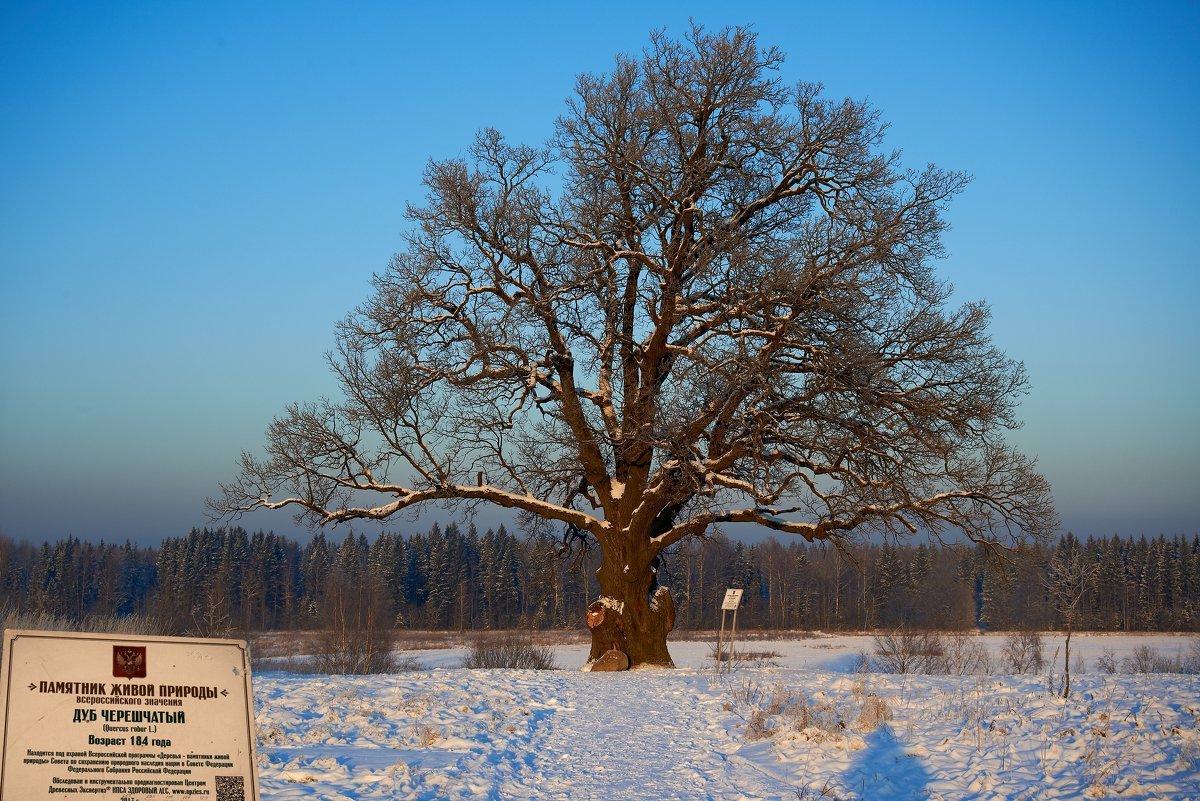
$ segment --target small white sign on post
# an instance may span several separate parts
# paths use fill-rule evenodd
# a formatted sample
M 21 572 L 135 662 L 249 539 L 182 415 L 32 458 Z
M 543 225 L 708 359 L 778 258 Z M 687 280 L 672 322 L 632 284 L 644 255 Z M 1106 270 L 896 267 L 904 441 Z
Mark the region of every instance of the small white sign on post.
M 0 801 L 93 797 L 119 801 L 141 801 L 149 797 L 172 796 L 197 801 L 258 801 L 253 710 L 248 653 L 244 641 L 14 630 L 5 632 L 3 660 L 0 669 L 0 708 L 3 712 L 0 746 Z
M 721 607 L 722 612 L 721 627 L 718 635 L 716 659 L 717 663 L 717 674 L 721 672 L 723 661 L 727 672 L 731 670 L 734 653 L 733 644 L 736 632 L 736 625 L 737 613 L 744 591 L 743 589 L 727 589 Z M 728 656 L 726 657 L 723 648 L 723 643 L 726 615 L 726 611 L 733 611 L 732 629 L 729 644 Z

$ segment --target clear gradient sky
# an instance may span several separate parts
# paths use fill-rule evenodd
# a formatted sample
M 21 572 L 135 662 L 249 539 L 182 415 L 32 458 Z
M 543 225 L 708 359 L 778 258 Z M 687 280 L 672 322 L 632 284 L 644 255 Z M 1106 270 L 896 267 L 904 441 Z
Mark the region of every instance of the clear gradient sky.
M 419 179 L 426 160 L 463 154 L 476 128 L 494 126 L 516 141 L 545 142 L 578 73 L 606 71 L 616 53 L 641 50 L 652 28 L 683 32 L 689 16 L 711 27 L 746 22 L 788 55 L 784 78 L 824 81 L 829 96 L 869 99 L 892 124 L 888 146 L 903 149 L 906 163 L 968 171 L 976 180 L 949 210 L 948 258 L 938 266 L 962 300 L 985 298 L 994 306 L 994 341 L 1028 366 L 1033 386 L 1015 442 L 1038 457 L 1052 484 L 1065 528 L 1081 535 L 1200 532 L 1200 200 L 1200 5 L 1196 1 L 1051 3 L 607 2 L 529 4 L 357 2 L 3 2 L 0 6 L 0 533 L 37 542 L 65 537 L 150 544 L 207 523 L 202 501 L 235 473 L 240 449 L 260 450 L 266 425 L 286 405 L 337 391 L 323 361 L 336 321 L 368 296 L 370 278 L 400 246 L 405 202 L 421 200 Z M 244 520 L 251 527 L 300 534 L 286 511 Z

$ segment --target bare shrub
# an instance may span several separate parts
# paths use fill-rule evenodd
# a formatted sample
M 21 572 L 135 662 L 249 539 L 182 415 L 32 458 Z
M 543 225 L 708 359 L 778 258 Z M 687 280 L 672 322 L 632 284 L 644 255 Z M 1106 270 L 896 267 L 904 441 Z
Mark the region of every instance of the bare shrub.
M 904 674 L 912 673 L 927 674 L 938 674 L 947 672 L 946 648 L 941 636 L 927 632 L 916 632 L 903 628 L 875 636 L 875 667 L 882 672 Z
M 1200 673 L 1200 636 L 1192 636 L 1190 640 L 1189 648 L 1185 663 L 1185 672 L 1191 674 Z
M 891 718 L 891 713 L 884 701 L 873 693 L 857 695 L 851 699 L 836 700 L 821 692 L 809 697 L 778 682 L 768 690 L 753 682 L 743 682 L 740 686 L 730 686 L 731 700 L 724 708 L 739 715 L 745 722 L 745 738 L 752 741 L 773 738 L 780 734 L 794 733 L 811 740 L 821 740 L 843 737 L 852 724 L 860 731 L 871 731 Z
M 736 686 L 730 685 L 729 690 L 731 697 L 731 701 L 725 705 L 726 711 L 731 711 L 738 706 L 744 706 L 751 707 L 760 705 L 763 697 L 763 692 L 760 686 L 754 681 L 746 680 Z
M 424 670 L 425 666 L 415 656 L 400 654 L 393 654 L 393 672 L 416 672 Z
M 433 745 L 445 737 L 444 732 L 431 726 L 423 724 L 414 724 L 411 728 L 411 739 L 414 745 L 418 747 L 425 748 Z
M 838 797 L 828 782 L 824 782 L 820 788 L 818 788 L 808 785 L 794 789 L 796 801 L 820 801 L 820 799 L 832 799 L 836 801 Z
M 994 665 L 991 655 L 981 640 L 976 636 L 967 632 L 960 631 L 949 634 L 942 638 L 945 651 L 946 673 L 958 676 L 988 674 L 993 672 Z
M 1106 649 L 1095 660 L 1095 667 L 1099 672 L 1110 675 L 1120 672 L 1125 673 L 1173 673 L 1190 674 L 1200 672 L 1200 637 L 1193 637 L 1190 643 L 1190 648 L 1186 653 L 1181 652 L 1173 656 L 1164 655 L 1151 646 L 1145 644 L 1135 647 L 1131 653 L 1118 661 L 1116 650 Z
M 779 667 L 778 659 L 782 656 L 779 652 L 764 650 L 728 650 L 723 647 L 719 656 L 721 663 L 728 663 L 732 666 L 746 665 L 754 667 Z M 717 646 L 715 641 L 709 648 L 708 659 L 714 663 L 718 661 Z
M 778 732 L 764 709 L 754 709 L 746 720 L 746 731 L 745 736 L 748 741 L 756 741 L 773 737 Z
M 1004 663 L 1009 672 L 1016 674 L 1041 672 L 1046 665 L 1040 633 L 1033 631 L 1018 631 L 1008 635 L 1002 652 Z
M 327 675 L 338 672 L 330 669 L 329 663 L 316 656 L 308 656 L 296 654 L 283 657 L 274 657 L 256 658 L 251 661 L 254 672 L 279 671 L 295 675 Z M 398 654 L 392 652 L 390 662 L 375 665 L 378 669 L 371 671 L 366 671 L 362 675 L 369 673 L 392 673 L 415 672 L 425 670 L 425 665 L 412 655 Z
M 810 700 L 800 692 L 776 683 L 769 695 L 760 695 L 763 705 L 752 709 L 747 719 L 746 736 L 747 740 L 758 740 L 772 737 L 784 731 L 803 732 L 813 730 L 827 734 L 840 734 L 846 727 L 844 715 L 833 702 Z
M 535 645 L 529 637 L 509 633 L 497 636 L 479 635 L 471 641 L 469 652 L 463 659 L 463 667 L 470 669 L 503 669 L 556 670 L 558 666 L 552 650 L 548 645 Z
M 326 674 L 361 675 L 397 672 L 397 664 L 393 654 L 390 631 L 381 629 L 350 630 L 345 628 L 333 628 L 321 632 L 316 641 L 317 652 L 314 657 L 315 672 Z
M 360 675 L 394 672 L 396 666 L 393 651 L 395 643 L 392 621 L 384 589 L 351 562 L 337 566 L 327 578 L 316 609 L 321 628 L 315 642 L 315 656 L 318 672 L 331 674 Z
M 872 693 L 865 696 L 862 701 L 862 706 L 858 720 L 860 730 L 867 732 L 875 730 L 881 724 L 891 719 L 891 713 L 885 702 L 877 695 Z
M 1127 673 L 1151 673 L 1156 672 L 1155 665 L 1158 655 L 1155 649 L 1147 645 L 1140 645 L 1134 648 L 1133 652 L 1122 660 L 1123 671 Z
M 1123 673 L 1187 673 L 1184 659 L 1182 655 L 1168 656 L 1162 654 L 1154 648 L 1148 645 L 1139 645 L 1122 662 Z

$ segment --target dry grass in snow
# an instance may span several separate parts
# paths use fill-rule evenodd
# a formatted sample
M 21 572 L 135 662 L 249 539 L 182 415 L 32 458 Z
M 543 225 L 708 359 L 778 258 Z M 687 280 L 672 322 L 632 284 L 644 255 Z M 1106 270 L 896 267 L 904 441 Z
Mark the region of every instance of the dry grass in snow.
M 704 641 L 673 645 L 679 670 L 600 675 L 576 671 L 470 670 L 460 668 L 467 644 L 406 654 L 432 669 L 392 675 L 338 677 L 261 673 L 255 677 L 261 781 L 265 799 L 633 799 L 993 799 L 1190 799 L 1200 797 L 1200 678 L 1191 675 L 1102 673 L 1089 667 L 1110 650 L 1119 663 L 1141 644 L 1167 655 L 1183 651 L 1187 641 L 1170 638 L 1082 638 L 1080 650 L 1086 672 L 1074 677 L 1071 698 L 1058 698 L 1051 674 L 934 676 L 855 672 L 849 669 L 871 645 L 870 637 L 833 637 L 796 641 L 755 642 L 753 650 L 775 654 L 768 662 L 736 663 L 731 674 L 716 676 Z M 560 665 L 582 665 L 586 643 L 556 646 Z M 984 638 L 989 651 L 1002 649 L 1002 639 Z

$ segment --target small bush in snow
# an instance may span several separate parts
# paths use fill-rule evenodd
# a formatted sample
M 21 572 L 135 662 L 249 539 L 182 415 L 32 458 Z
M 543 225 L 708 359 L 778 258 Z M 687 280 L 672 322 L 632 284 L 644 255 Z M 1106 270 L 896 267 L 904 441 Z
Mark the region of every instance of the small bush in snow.
M 469 669 L 514 669 L 553 670 L 558 668 L 552 649 L 547 646 L 534 644 L 529 638 L 513 634 L 505 634 L 497 636 L 479 635 L 472 640 L 469 652 L 463 661 L 463 666 Z
M 871 692 L 862 699 L 862 706 L 858 720 L 859 729 L 868 732 L 877 728 L 883 723 L 891 719 L 891 713 L 883 699 Z
M 930 632 L 917 632 L 902 628 L 895 631 L 875 636 L 875 665 L 880 672 L 903 674 L 942 674 L 947 672 L 946 646 L 941 637 Z
M 1149 645 L 1139 645 L 1122 662 L 1123 673 L 1170 673 L 1183 674 L 1197 672 L 1197 666 L 1193 666 L 1194 655 L 1190 654 L 1186 657 L 1181 653 L 1172 656 L 1164 655 Z
M 992 657 L 980 638 L 976 634 L 960 631 L 944 636 L 942 640 L 945 651 L 945 664 L 947 673 L 958 676 L 975 675 L 987 675 L 993 672 L 994 666 Z
M 1095 660 L 1095 666 L 1100 672 L 1111 675 L 1119 672 L 1129 674 L 1173 673 L 1186 674 L 1200 673 L 1200 637 L 1192 638 L 1188 653 L 1178 653 L 1173 656 L 1165 655 L 1149 645 L 1137 645 L 1131 653 L 1118 661 L 1115 650 L 1107 649 Z
M 794 735 L 817 741 L 843 737 L 850 728 L 869 733 L 891 717 L 891 713 L 885 702 L 874 693 L 854 694 L 853 698 L 837 700 L 819 692 L 810 697 L 798 690 L 791 689 L 779 682 L 767 690 L 752 682 L 744 682 L 739 686 L 730 688 L 732 700 L 725 708 L 740 715 L 745 722 L 745 738 L 751 741 Z
M 317 640 L 314 661 L 316 673 L 336 675 L 365 675 L 397 672 L 397 664 L 388 632 L 384 631 L 346 633 L 335 629 L 321 632 Z
M 444 737 L 444 733 L 438 729 L 424 724 L 414 724 L 412 727 L 412 734 L 411 739 L 414 745 L 418 747 L 425 748 L 431 746 L 436 743 Z
M 1147 645 L 1139 645 L 1134 648 L 1133 652 L 1122 660 L 1122 666 L 1125 673 L 1155 673 L 1159 663 L 1160 658 L 1156 650 Z
M 395 635 L 385 590 L 379 582 L 338 568 L 327 577 L 320 601 L 314 609 L 321 628 L 315 639 L 313 655 L 321 673 L 343 675 L 363 675 L 395 672 Z
M 735 650 L 731 651 L 723 645 L 721 650 L 720 659 L 722 666 L 726 663 L 734 666 L 743 665 L 754 667 L 779 667 L 778 659 L 782 656 L 778 651 Z M 718 659 L 717 644 L 713 643 L 709 649 L 708 658 L 715 663 Z
M 807 785 L 795 789 L 796 801 L 818 801 L 821 799 L 833 799 L 836 801 L 837 797 L 829 782 L 826 782 L 819 788 Z
M 1009 672 L 1016 674 L 1031 673 L 1039 673 L 1046 665 L 1041 637 L 1037 631 L 1021 631 L 1008 634 L 1002 653 L 1005 665 Z

